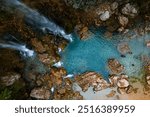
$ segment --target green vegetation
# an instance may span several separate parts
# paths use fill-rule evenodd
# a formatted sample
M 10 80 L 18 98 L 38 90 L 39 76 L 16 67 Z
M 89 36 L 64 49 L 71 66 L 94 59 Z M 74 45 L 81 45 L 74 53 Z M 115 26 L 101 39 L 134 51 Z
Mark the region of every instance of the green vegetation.
M 11 86 L 7 86 L 9 87 L 4 86 L 0 86 L 0 100 L 7 100 L 20 99 L 24 99 L 25 93 L 25 86 L 22 82 L 18 81 L 17 81 Z

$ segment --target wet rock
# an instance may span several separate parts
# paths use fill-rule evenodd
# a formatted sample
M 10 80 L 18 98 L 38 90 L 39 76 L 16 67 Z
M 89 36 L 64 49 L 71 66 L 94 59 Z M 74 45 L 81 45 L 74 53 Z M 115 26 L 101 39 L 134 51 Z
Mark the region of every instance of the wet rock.
M 141 55 L 140 60 L 145 63 L 146 63 L 146 64 L 150 62 L 150 59 L 148 55 Z M 148 66 L 144 66 L 146 67 L 148 71 L 150 71 L 150 67 L 148 68 L 149 65 L 146 65 Z
M 95 72 L 87 72 L 85 73 L 75 77 L 75 80 L 77 83 L 82 89 L 82 91 L 85 91 L 83 92 L 87 91 L 90 86 L 91 86 L 95 89 L 92 90 L 97 90 L 95 91 L 101 90 L 107 87 L 108 87 L 109 84 L 105 81 L 101 75 Z
M 137 9 L 132 5 L 129 3 L 128 2 L 122 10 L 122 13 L 125 15 L 132 16 L 130 17 L 135 17 L 138 13 Z
M 15 82 L 16 81 L 20 79 L 21 77 L 21 75 L 17 73 L 11 72 L 13 73 L 7 73 L 7 75 L 1 76 L 0 79 L 0 84 L 7 86 L 10 86 L 14 84 Z
M 109 11 L 106 11 L 100 15 L 100 19 L 103 21 L 105 21 L 109 19 L 110 18 L 110 14 Z
M 118 18 L 119 22 L 121 25 L 121 26 L 125 27 L 128 23 L 129 21 L 127 17 L 123 16 L 119 16 Z
M 38 87 L 40 88 L 35 88 L 31 91 L 30 96 L 37 99 L 41 99 L 46 100 L 50 98 L 50 91 L 47 89 L 43 87 Z
M 80 26 L 77 27 L 77 31 L 79 35 L 81 40 L 84 40 L 88 38 L 91 34 L 91 33 L 88 28 L 88 27 L 80 25 Z
M 32 38 L 34 39 L 31 39 L 31 43 L 35 48 L 36 51 L 40 53 L 42 53 L 46 51 L 45 47 L 42 45 L 42 43 L 35 38 L 36 39 Z
M 147 41 L 146 44 L 147 47 L 150 48 L 150 41 Z
M 107 38 L 111 38 L 113 34 L 111 32 L 107 31 L 106 30 L 105 35 Z
M 113 74 L 117 74 L 121 73 L 124 69 L 124 66 L 119 63 L 119 61 L 113 58 L 111 59 L 109 59 L 108 62 L 108 66 L 109 68 Z
M 109 94 L 105 95 L 109 98 L 112 97 L 116 94 L 116 91 L 112 90 L 111 90 Z
M 124 43 L 119 43 L 117 47 L 118 51 L 123 55 L 127 55 L 126 54 L 131 52 L 130 48 L 127 42 L 122 42 Z
M 60 44 L 59 42 L 58 49 L 58 53 L 61 53 L 66 47 L 68 43 L 66 40 L 63 40 L 63 42 L 62 40 Z
M 136 29 L 136 33 L 141 36 L 145 35 L 146 32 L 145 31 L 142 27 L 140 27 Z

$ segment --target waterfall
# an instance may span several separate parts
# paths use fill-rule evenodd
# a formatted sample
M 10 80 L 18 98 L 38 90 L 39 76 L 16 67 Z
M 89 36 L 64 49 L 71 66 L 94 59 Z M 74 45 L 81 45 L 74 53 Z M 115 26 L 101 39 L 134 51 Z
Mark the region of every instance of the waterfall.
M 20 52 L 23 56 L 24 57 L 33 57 L 35 54 L 36 53 L 32 50 L 26 47 L 26 45 L 18 41 L 15 37 L 11 35 L 6 35 L 8 36 L 4 36 L 3 39 L 0 39 L 0 48 L 6 48 L 13 49 L 19 51 L 20 51 Z
M 44 32 L 42 33 L 52 33 L 52 34 L 60 36 L 70 41 L 74 41 L 72 40 L 72 36 L 71 34 L 67 34 L 62 27 L 58 26 L 56 23 L 51 20 L 50 20 L 39 13 L 37 11 L 30 8 L 21 2 L 17 0 L 3 0 L 4 2 L 4 6 L 7 10 L 11 10 L 11 12 L 13 8 L 14 9 L 17 11 L 21 12 L 25 17 L 26 22 L 33 27 L 40 29 L 42 31 Z
M 0 48 L 7 48 L 15 50 L 20 51 L 20 52 L 22 56 L 25 61 L 24 73 L 24 77 L 26 80 L 27 81 L 30 83 L 31 87 L 33 86 L 32 82 L 33 83 L 31 79 L 32 79 L 32 77 L 31 73 L 33 74 L 35 73 L 40 74 L 44 74 L 50 70 L 40 61 L 39 60 L 37 56 L 35 51 L 28 48 L 26 45 L 19 41 L 13 36 L 9 34 L 8 34 L 4 36 L 0 39 Z

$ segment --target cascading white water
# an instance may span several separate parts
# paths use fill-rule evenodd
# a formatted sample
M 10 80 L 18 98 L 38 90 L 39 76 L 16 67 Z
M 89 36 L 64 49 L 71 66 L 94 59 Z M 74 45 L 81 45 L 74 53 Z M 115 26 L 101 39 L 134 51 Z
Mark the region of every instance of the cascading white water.
M 29 73 L 33 73 L 31 72 L 35 73 L 44 74 L 48 71 L 50 70 L 45 66 L 43 64 L 38 58 L 35 51 L 30 49 L 24 44 L 17 40 L 14 36 L 7 34 L 7 35 L 0 39 L 0 49 L 3 48 L 7 48 L 16 50 L 20 52 L 22 56 L 25 61 L 24 76 L 24 77 L 27 81 L 31 83 L 30 85 L 32 85 L 32 83 L 31 79 L 32 75 Z M 34 68 L 34 69 L 31 68 L 35 67 Z
M 36 54 L 35 53 L 34 51 L 29 49 L 30 48 L 27 48 L 25 44 L 22 44 L 18 42 L 14 42 L 17 40 L 16 38 L 10 35 L 8 36 L 10 37 L 6 37 L 9 39 L 0 39 L 0 48 L 8 48 L 20 51 L 24 58 L 25 57 L 32 57 Z M 15 41 L 11 41 L 14 40 L 15 40 Z
M 4 7 L 10 10 L 13 10 L 10 8 L 12 8 L 22 13 L 23 13 L 23 14 L 25 17 L 27 22 L 31 25 L 37 28 L 42 30 L 45 33 L 52 33 L 52 34 L 61 36 L 66 39 L 70 41 L 74 41 L 72 40 L 72 36 L 71 34 L 67 34 L 62 27 L 58 26 L 57 24 L 40 14 L 35 10 L 33 10 L 24 4 L 17 0 L 3 0 L 4 2 Z

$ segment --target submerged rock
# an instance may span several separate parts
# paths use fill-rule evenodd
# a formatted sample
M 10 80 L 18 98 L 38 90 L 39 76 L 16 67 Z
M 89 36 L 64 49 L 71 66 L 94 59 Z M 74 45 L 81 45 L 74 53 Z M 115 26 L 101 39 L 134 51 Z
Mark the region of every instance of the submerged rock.
M 124 69 L 124 66 L 120 64 L 118 60 L 113 58 L 111 59 L 109 59 L 108 62 L 108 66 L 111 71 L 113 74 L 117 74 L 121 73 Z
M 117 47 L 118 51 L 123 55 L 124 55 L 131 52 L 129 45 L 127 42 L 122 42 L 124 43 L 119 43 Z
M 43 87 L 38 87 L 40 88 L 35 88 L 31 91 L 30 96 L 37 99 L 41 99 L 46 100 L 50 98 L 50 91 L 47 89 Z
M 105 95 L 109 98 L 112 97 L 116 94 L 116 91 L 115 90 L 111 90 L 109 94 Z
M 150 48 L 150 41 L 147 41 L 146 44 L 146 46 Z
M 10 86 L 14 84 L 15 82 L 16 81 L 20 79 L 21 77 L 21 75 L 17 73 L 13 72 L 11 73 L 7 73 L 7 75 L 3 76 L 0 77 L 0 84 L 7 86 Z

